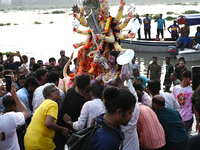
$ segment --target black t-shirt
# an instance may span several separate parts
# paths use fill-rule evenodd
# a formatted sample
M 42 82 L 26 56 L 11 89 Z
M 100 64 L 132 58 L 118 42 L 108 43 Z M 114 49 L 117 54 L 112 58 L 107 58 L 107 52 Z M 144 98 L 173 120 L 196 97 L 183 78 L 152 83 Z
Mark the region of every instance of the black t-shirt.
M 78 118 L 80 115 L 81 110 L 83 105 L 86 101 L 86 99 L 84 97 L 77 93 L 75 89 L 71 88 L 67 91 L 65 98 L 62 108 L 59 115 L 59 121 L 58 119 L 59 125 L 60 125 L 64 127 L 69 127 L 63 120 L 63 115 L 67 113 L 71 118 L 72 121 L 74 122 L 78 120 Z
M 86 101 L 86 99 L 84 97 L 77 93 L 75 89 L 71 88 L 67 91 L 67 92 L 65 97 L 63 105 L 61 111 L 59 112 L 57 124 L 60 126 L 69 128 L 69 129 L 73 130 L 70 126 L 65 123 L 63 119 L 64 114 L 66 114 L 66 113 L 70 116 L 72 121 L 74 122 L 78 120 L 78 118 L 80 115 L 81 110 L 83 105 Z M 61 133 L 56 131 L 54 139 L 55 146 L 64 149 L 64 146 L 67 141 L 68 140 L 64 138 Z

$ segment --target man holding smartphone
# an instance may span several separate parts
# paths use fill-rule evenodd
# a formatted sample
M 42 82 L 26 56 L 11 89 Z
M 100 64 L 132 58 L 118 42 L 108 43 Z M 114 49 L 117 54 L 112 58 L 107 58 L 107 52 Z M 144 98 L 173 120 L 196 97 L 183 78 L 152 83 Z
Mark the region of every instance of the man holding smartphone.
M 16 70 L 20 65 L 24 63 L 24 61 L 22 57 L 21 56 L 20 52 L 18 51 L 15 52 L 17 53 L 11 53 L 6 55 L 7 57 L 7 58 L 4 62 L 3 64 L 6 70 L 7 69 Z M 20 62 L 18 61 L 14 62 L 14 56 L 18 56 L 20 58 Z
M 2 135 L 3 135 L 1 140 L 0 149 L 9 149 L 20 150 L 17 137 L 16 130 L 17 126 L 21 126 L 21 125 L 25 124 L 25 120 L 28 116 L 27 110 L 25 105 L 23 103 L 19 98 L 16 93 L 16 88 L 14 84 L 14 82 L 12 82 L 11 91 L 11 95 L 13 96 L 7 96 L 3 98 L 3 101 L 5 108 L 4 112 L 0 115 L 0 130 Z M 1 90 L 5 91 L 5 87 L 1 86 Z M 17 110 L 18 110 L 18 112 L 14 112 Z

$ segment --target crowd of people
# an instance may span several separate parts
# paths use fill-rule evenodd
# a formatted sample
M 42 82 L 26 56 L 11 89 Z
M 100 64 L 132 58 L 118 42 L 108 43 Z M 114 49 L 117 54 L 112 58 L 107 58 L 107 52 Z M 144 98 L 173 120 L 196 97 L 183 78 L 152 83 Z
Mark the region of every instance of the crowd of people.
M 49 64 L 43 64 L 42 60 L 35 61 L 35 58 L 31 57 L 29 66 L 27 63 L 29 58 L 25 55 L 21 56 L 20 52 L 7 54 L 7 59 L 3 60 L 2 53 L 0 59 L 0 131 L 1 137 L 0 146 L 0 150 L 16 150 L 49 149 L 63 150 L 72 133 L 91 126 L 95 120 L 100 125 L 108 129 L 97 128 L 92 137 L 90 146 L 92 150 L 115 150 L 119 149 L 130 150 L 199 150 L 199 135 L 189 138 L 189 134 L 194 120 L 196 118 L 196 127 L 199 131 L 200 97 L 200 87 L 193 91 L 191 85 L 191 71 L 185 67 L 186 63 L 185 58 L 180 58 L 177 64 L 171 65 L 169 56 L 165 58 L 166 66 L 165 80 L 161 81 L 161 67 L 157 62 L 157 57 L 152 57 L 152 62 L 147 69 L 147 76 L 141 74 L 135 56 L 129 64 L 129 74 L 123 74 L 124 78 L 123 83 L 111 85 L 104 85 L 100 84 L 100 78 L 92 76 L 86 73 L 76 75 L 77 64 L 76 57 L 73 61 L 75 65 L 72 70 L 68 67 L 66 71 L 72 83 L 67 91 L 60 90 L 59 85 L 63 78 L 63 73 L 66 63 L 70 63 L 72 57 L 65 56 L 65 50 L 60 50 L 60 58 L 57 65 L 54 57 L 49 58 Z M 12 81 L 11 90 L 7 92 L 6 83 L 6 76 L 12 75 Z M 14 62 L 14 56 L 19 56 L 20 62 Z M 164 92 L 161 92 L 161 83 L 165 86 Z M 109 60 L 109 65 L 113 65 L 115 60 Z M 193 113 L 197 116 L 193 119 Z M 158 32 L 162 32 L 158 27 Z
M 200 50 L 200 26 L 197 27 L 197 31 L 193 40 L 189 37 L 190 32 L 190 28 L 188 23 L 185 23 L 184 27 L 182 27 L 180 28 L 176 20 L 175 20 L 172 25 L 170 25 L 167 29 L 171 35 L 171 39 L 172 41 L 176 41 L 176 44 L 177 48 L 181 48 L 182 50 L 185 48 L 191 48 L 196 50 Z M 147 36 L 148 34 L 148 39 L 151 40 L 151 19 L 149 18 L 149 14 L 146 14 L 146 17 L 142 20 L 137 13 L 135 20 L 133 21 L 138 20 L 138 21 L 141 25 L 143 21 L 144 27 L 144 32 L 145 38 L 147 41 Z M 163 40 L 164 36 L 164 30 L 166 30 L 166 28 L 165 19 L 162 18 L 162 14 L 159 14 L 159 17 L 154 21 L 157 22 L 157 34 L 155 40 L 156 41 L 158 41 L 162 40 L 159 38 L 161 34 L 161 37 Z M 140 41 L 141 37 L 140 28 L 137 33 L 138 33 L 138 38 Z M 180 33 L 180 38 L 179 36 Z

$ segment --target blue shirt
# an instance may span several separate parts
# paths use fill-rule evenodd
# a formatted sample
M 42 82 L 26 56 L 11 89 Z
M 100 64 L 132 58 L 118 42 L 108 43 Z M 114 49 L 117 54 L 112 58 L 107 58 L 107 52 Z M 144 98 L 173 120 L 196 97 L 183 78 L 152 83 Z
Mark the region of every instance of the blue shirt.
M 7 63 L 7 66 L 6 64 L 5 69 L 9 69 L 14 70 L 18 69 L 19 64 L 18 60 L 17 62 L 12 63 L 14 64 Z
M 91 150 L 122 150 L 122 144 L 123 142 L 122 133 L 119 126 L 116 128 L 111 125 L 103 118 L 103 114 L 97 117 L 98 121 L 97 121 L 100 125 L 109 127 L 113 132 L 113 134 L 107 130 L 105 129 L 97 128 L 97 129 L 92 137 L 91 144 Z M 115 135 L 117 136 L 114 136 Z
M 18 96 L 22 102 L 23 102 L 27 109 L 28 113 L 28 117 L 32 116 L 31 115 L 31 110 L 30 109 L 28 95 L 29 97 L 28 90 L 27 92 L 26 88 L 23 88 L 19 90 L 18 89 L 17 94 Z
M 196 41 L 200 44 L 200 32 L 196 32 L 195 37 L 199 36 L 197 39 L 196 37 Z
M 157 19 L 158 24 L 157 25 L 158 30 L 159 29 L 163 29 L 163 25 L 165 22 L 165 20 L 163 19 L 159 19 L 161 18 Z
M 148 29 L 151 28 L 150 23 L 148 23 L 152 20 L 149 18 L 148 17 L 148 21 L 145 17 L 143 20 L 144 25 L 144 29 Z
M 190 37 L 184 38 L 186 37 L 182 37 L 180 40 L 181 43 L 182 41 L 183 45 L 186 43 L 192 44 L 190 43 L 192 43 L 192 41 Z
M 140 74 L 139 77 L 141 77 L 143 79 L 143 83 L 142 87 L 146 87 L 146 83 L 148 83 L 149 79 L 145 77 Z M 136 80 L 135 76 L 134 78 L 134 82 Z

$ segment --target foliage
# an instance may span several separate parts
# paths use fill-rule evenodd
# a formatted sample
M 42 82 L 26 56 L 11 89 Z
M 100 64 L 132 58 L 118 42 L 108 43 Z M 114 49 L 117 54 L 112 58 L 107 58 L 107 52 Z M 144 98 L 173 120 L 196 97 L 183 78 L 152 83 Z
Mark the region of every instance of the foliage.
M 60 11 L 56 10 L 58 11 L 52 11 L 52 14 L 61 14 L 66 13 L 66 12 L 62 10 Z
M 53 24 L 55 22 L 51 21 L 50 20 L 49 24 Z
M 51 14 L 49 12 L 45 12 L 42 14 Z
M 175 13 L 170 11 L 165 13 L 168 15 L 173 14 Z
M 14 23 L 14 25 L 19 25 L 16 23 Z
M 8 26 L 12 24 L 10 23 L 5 24 Z
M 43 24 L 41 22 L 35 21 L 34 24 Z
M 200 13 L 199 11 L 193 10 L 189 10 L 182 13 L 185 14 L 193 14 Z
M 13 52 L 8 51 L 10 52 L 5 52 L 1 54 L 5 55 L 10 54 Z
M 155 14 L 154 16 L 150 16 L 151 19 L 156 20 L 158 17 L 159 19 L 159 14 Z
M 176 17 L 168 16 L 164 19 L 168 21 L 176 20 L 177 18 Z

